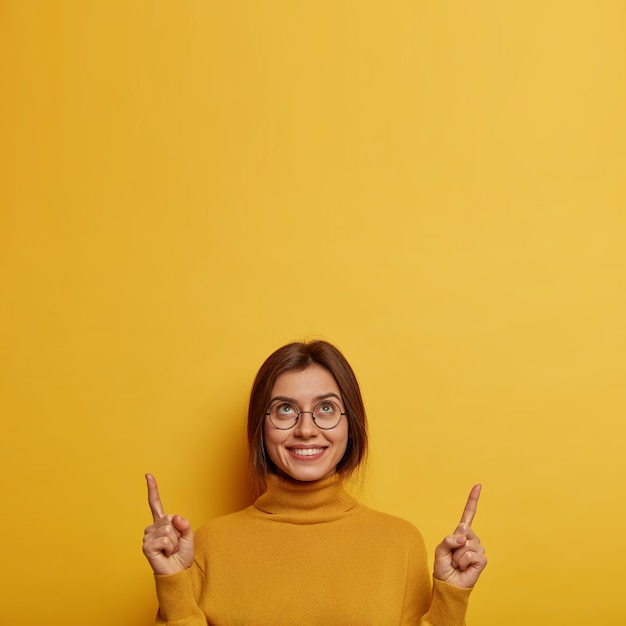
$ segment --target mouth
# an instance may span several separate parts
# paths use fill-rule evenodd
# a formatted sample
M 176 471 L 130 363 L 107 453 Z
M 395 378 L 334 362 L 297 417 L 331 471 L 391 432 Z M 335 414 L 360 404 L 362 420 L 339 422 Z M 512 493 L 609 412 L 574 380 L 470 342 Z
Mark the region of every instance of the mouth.
M 310 447 L 308 448 L 287 448 L 289 454 L 296 458 L 300 460 L 315 460 L 321 457 L 327 448 L 321 447 Z

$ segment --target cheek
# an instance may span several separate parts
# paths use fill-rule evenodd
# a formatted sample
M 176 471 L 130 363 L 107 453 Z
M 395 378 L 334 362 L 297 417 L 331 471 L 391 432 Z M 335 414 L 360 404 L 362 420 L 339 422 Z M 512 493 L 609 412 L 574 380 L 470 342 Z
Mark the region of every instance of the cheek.
M 348 446 L 349 440 L 349 433 L 347 424 L 343 427 L 341 432 L 337 432 L 335 437 L 333 438 L 333 442 L 336 447 L 342 449 L 344 453 Z
M 277 459 L 277 449 L 281 442 L 280 439 L 279 432 L 275 429 L 271 429 L 264 425 L 263 432 L 264 447 L 267 455 L 268 455 L 270 460 L 276 465 Z

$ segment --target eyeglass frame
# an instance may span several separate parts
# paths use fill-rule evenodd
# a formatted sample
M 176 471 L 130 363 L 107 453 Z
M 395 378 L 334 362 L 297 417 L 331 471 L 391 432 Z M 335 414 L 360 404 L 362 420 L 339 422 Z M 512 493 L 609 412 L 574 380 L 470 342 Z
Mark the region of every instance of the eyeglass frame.
M 311 414 L 313 422 L 317 428 L 326 431 L 332 430 L 338 426 L 341 422 L 342 417 L 347 416 L 347 411 L 341 411 L 341 407 L 337 403 L 330 400 L 321 400 L 314 405 L 312 411 L 301 411 L 296 403 L 289 400 L 284 400 L 278 399 L 270 405 L 270 409 L 275 405 L 279 403 L 289 404 L 295 408 L 298 412 L 292 425 L 286 428 L 278 426 L 274 423 L 271 417 L 271 410 L 265 413 L 265 416 L 269 418 L 271 424 L 278 430 L 289 430 L 293 428 L 298 424 L 300 417 L 303 413 Z M 316 420 L 314 415 L 314 411 L 320 404 L 329 403 L 337 405 L 340 412 L 340 417 L 336 424 L 330 427 L 324 427 L 319 425 Z

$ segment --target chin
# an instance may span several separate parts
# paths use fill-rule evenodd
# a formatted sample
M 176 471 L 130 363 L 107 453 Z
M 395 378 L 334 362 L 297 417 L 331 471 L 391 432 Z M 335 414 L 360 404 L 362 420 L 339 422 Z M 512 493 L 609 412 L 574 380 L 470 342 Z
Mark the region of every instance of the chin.
M 281 469 L 280 473 L 294 480 L 302 482 L 312 482 L 324 479 L 332 475 L 336 472 L 336 468 L 321 468 L 319 469 L 313 468 L 306 470 L 291 470 Z

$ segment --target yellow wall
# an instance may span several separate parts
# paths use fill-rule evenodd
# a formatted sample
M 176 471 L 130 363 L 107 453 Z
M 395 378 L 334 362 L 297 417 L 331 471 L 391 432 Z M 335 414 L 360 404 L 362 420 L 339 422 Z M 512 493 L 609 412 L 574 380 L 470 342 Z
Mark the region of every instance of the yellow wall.
M 0 1 L 0 116 L 1 406 L 0 469 L 2 550 L 0 620 L 6 626 L 43 624 L 149 626 L 156 606 L 149 567 L 139 552 L 143 527 L 150 522 L 142 473 L 156 473 L 167 507 L 199 522 L 245 504 L 243 422 L 247 392 L 257 367 L 270 351 L 293 338 L 326 337 L 343 349 L 359 374 L 371 418 L 372 453 L 362 498 L 372 506 L 406 517 L 421 528 L 431 548 L 457 523 L 469 486 L 481 480 L 485 488 L 475 526 L 487 547 L 491 563 L 474 594 L 468 621 L 477 626 L 624 625 L 625 429 L 626 281 L 626 10 L 620 1 L 576 2 L 429 1 L 276 2 L 28 2 Z

